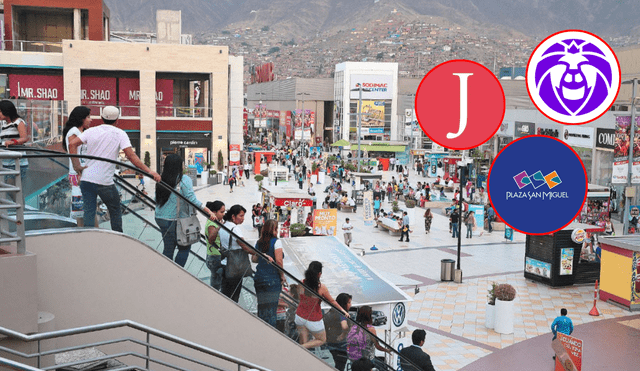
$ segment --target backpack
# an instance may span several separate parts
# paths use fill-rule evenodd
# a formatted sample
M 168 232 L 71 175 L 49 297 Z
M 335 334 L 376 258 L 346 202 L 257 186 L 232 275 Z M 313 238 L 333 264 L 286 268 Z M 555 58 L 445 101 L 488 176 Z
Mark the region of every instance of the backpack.
M 347 336 L 347 351 L 349 359 L 353 361 L 358 360 L 364 356 L 364 352 L 367 344 L 365 331 L 358 326 L 353 324 Z

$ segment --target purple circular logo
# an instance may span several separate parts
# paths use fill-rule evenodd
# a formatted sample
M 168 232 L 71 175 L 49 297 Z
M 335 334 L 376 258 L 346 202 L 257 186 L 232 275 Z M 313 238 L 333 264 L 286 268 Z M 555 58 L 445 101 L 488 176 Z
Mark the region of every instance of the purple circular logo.
M 527 69 L 527 88 L 532 101 L 543 114 L 553 120 L 565 124 L 582 124 L 596 119 L 606 112 L 614 102 L 620 87 L 620 69 L 616 56 L 608 45 L 595 35 L 582 31 L 563 31 L 549 37 L 539 44 L 530 57 Z

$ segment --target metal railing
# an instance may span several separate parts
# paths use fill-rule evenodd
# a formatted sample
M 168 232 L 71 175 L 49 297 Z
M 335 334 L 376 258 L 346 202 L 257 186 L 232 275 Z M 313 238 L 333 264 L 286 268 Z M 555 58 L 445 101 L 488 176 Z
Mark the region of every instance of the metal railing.
M 121 343 L 132 343 L 144 346 L 147 351 L 143 354 L 133 351 L 121 352 L 91 360 L 96 361 L 115 359 L 128 356 L 136 357 L 145 361 L 145 367 L 131 366 L 122 369 L 128 369 L 149 370 L 151 364 L 161 365 L 176 370 L 187 371 L 187 369 L 151 356 L 151 351 L 153 350 L 215 370 L 226 370 L 208 362 L 194 359 L 188 356 L 166 348 L 151 343 L 151 336 L 203 353 L 207 356 L 212 357 L 235 364 L 238 371 L 242 371 L 243 368 L 264 371 L 271 371 L 266 368 L 254 364 L 167 333 L 129 320 L 110 322 L 102 324 L 49 332 L 32 335 L 26 335 L 0 326 L 0 335 L 25 342 L 37 342 L 38 352 L 29 354 L 14 350 L 0 345 L 0 350 L 19 357 L 37 360 L 37 368 L 21 365 L 16 362 L 4 360 L 10 365 L 20 370 L 26 370 L 30 371 L 39 370 L 45 371 L 87 363 L 86 359 L 53 366 L 41 367 L 42 357 L 75 350 Z M 98 332 L 118 328 L 131 328 L 144 333 L 146 341 L 139 340 L 129 337 L 124 337 L 81 345 L 45 351 L 41 351 L 41 341 L 60 338 L 76 335 Z M 0 364 L 4 363 L 0 357 Z
M 156 106 L 156 117 L 174 117 L 197 118 L 208 118 L 212 117 L 212 109 L 204 107 L 170 107 Z
M 21 40 L 5 40 L 2 44 L 1 50 L 17 51 L 38 52 L 49 52 L 62 53 L 62 42 L 39 41 Z
M 4 150 L 0 150 L 0 181 L 0 245 L 7 245 L 11 243 L 17 243 L 17 255 L 24 255 L 26 251 L 25 242 L 24 203 L 24 198 L 22 190 L 22 181 L 20 167 L 20 160 L 22 153 Z M 5 168 L 3 164 L 3 160 L 12 159 L 15 165 L 15 169 Z M 7 184 L 7 176 L 14 176 L 14 184 Z M 9 223 L 16 224 L 16 232 L 9 231 Z M 8 215 L 8 210 L 15 210 L 15 216 Z M 11 193 L 14 197 L 6 197 Z

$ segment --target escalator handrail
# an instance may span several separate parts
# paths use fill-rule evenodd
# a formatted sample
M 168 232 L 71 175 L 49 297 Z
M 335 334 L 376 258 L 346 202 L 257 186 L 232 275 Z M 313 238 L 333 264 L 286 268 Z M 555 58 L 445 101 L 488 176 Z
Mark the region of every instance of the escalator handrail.
M 113 160 L 95 156 L 72 154 L 64 152 L 32 147 L 20 146 L 10 146 L 8 150 L 24 151 L 45 152 L 49 155 L 23 155 L 24 158 L 81 158 L 107 162 L 124 167 L 151 178 L 153 178 L 150 174 L 132 165 Z M 319 295 L 311 288 L 283 268 L 279 266 L 273 260 L 270 265 L 280 272 L 285 274 L 307 292 L 310 292 L 317 296 L 324 304 L 341 313 L 343 309 L 335 306 L 323 297 Z M 222 223 L 218 222 L 218 225 L 228 233 L 251 248 L 258 256 L 268 261 L 269 256 L 252 246 Z M 196 209 L 200 213 L 208 218 L 208 214 L 204 210 L 197 206 L 180 193 L 163 181 L 155 183 L 161 185 Z M 393 347 L 372 333 L 363 325 L 349 318 L 348 320 L 365 331 L 371 336 L 375 338 L 382 344 L 400 357 L 404 359 Z M 415 365 L 412 361 L 408 361 Z

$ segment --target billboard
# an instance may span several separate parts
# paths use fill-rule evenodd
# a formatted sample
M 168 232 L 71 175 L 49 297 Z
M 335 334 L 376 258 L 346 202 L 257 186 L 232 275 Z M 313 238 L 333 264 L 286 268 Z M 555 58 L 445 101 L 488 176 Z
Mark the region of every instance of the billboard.
M 361 119 L 361 123 L 363 127 L 384 127 L 385 121 L 385 112 L 384 101 L 375 101 L 367 100 L 362 102 L 361 112 L 363 115 Z
M 313 235 L 328 235 L 335 236 L 337 227 L 337 209 L 315 209 L 313 215 Z
M 350 99 L 359 99 L 360 91 L 353 91 L 353 89 L 362 88 L 370 90 L 369 92 L 362 92 L 362 98 L 370 100 L 374 99 L 387 100 L 393 99 L 393 75 L 372 75 L 352 74 L 350 77 Z
M 240 165 L 240 149 L 241 149 L 239 144 L 230 144 L 229 147 L 229 165 Z

